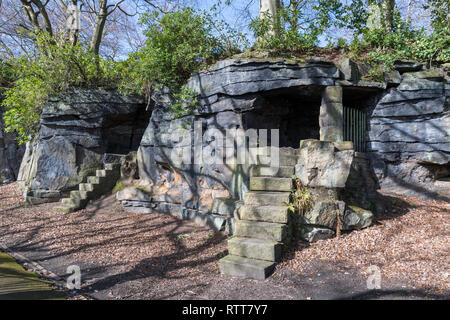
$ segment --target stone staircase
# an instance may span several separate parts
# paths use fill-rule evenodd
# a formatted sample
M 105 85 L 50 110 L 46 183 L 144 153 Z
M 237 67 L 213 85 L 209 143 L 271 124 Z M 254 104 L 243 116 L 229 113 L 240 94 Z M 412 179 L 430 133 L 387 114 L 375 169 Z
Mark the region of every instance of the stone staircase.
M 55 208 L 55 212 L 66 213 L 71 213 L 85 208 L 89 201 L 97 199 L 101 196 L 113 189 L 120 176 L 120 163 L 104 163 L 104 169 L 96 170 L 96 176 L 87 176 L 87 183 L 79 183 L 79 190 L 70 191 L 70 197 L 61 199 L 61 206 Z
M 250 191 L 244 194 L 244 206 L 239 209 L 239 217 L 236 217 L 234 236 L 228 240 L 228 249 L 229 255 L 219 260 L 219 266 L 222 274 L 260 280 L 267 278 L 272 272 L 277 262 L 281 260 L 285 245 L 289 242 L 291 234 L 290 229 L 290 217 L 289 208 L 284 204 L 290 202 L 290 192 L 293 187 L 293 180 L 294 168 L 297 161 L 296 150 L 291 148 L 280 148 L 279 162 L 281 166 L 277 169 L 262 165 L 253 166 L 250 181 Z

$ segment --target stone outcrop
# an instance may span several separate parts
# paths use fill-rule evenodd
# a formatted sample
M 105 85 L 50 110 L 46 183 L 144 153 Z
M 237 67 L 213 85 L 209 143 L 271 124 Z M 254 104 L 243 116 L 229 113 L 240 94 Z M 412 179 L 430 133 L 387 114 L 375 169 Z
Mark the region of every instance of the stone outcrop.
M 198 94 L 199 105 L 192 113 L 177 119 L 169 112 L 172 101 L 167 93 L 163 91 L 153 97 L 156 104 L 151 117 L 150 122 L 141 142 L 137 157 L 141 185 L 153 194 L 154 211 L 173 211 L 177 214 L 185 216 L 181 212 L 196 212 L 201 216 L 208 213 L 226 218 L 214 208 L 214 199 L 219 198 L 237 201 L 242 200 L 244 193 L 250 189 L 251 164 L 210 163 L 199 161 L 194 146 L 200 146 L 205 150 L 213 150 L 218 143 L 226 146 L 225 130 L 230 129 L 279 129 L 279 146 L 298 148 L 299 141 L 307 138 L 319 139 L 322 131 L 327 132 L 327 140 L 342 141 L 342 122 L 338 118 L 342 111 L 342 88 L 335 85 L 342 79 L 342 73 L 333 62 L 323 59 L 310 59 L 303 65 L 281 61 L 274 61 L 251 59 L 231 59 L 219 62 L 206 70 L 194 75 L 188 82 L 189 88 Z M 150 210 L 140 201 L 131 199 L 122 201 L 131 210 Z M 335 118 L 327 117 L 327 109 L 341 106 Z M 212 134 L 196 141 L 199 129 L 203 135 L 208 130 L 213 130 Z M 365 83 L 365 90 L 379 91 L 380 87 Z M 325 108 L 322 116 L 320 108 L 321 103 Z M 352 86 L 358 85 L 357 78 Z M 179 162 L 173 161 L 175 155 Z
M 17 141 L 14 134 L 12 133 L 5 132 L 5 128 L 2 116 L 2 110 L 0 106 L 0 185 L 4 183 L 12 182 L 16 180 L 18 174 L 21 161 L 24 153 L 25 147 L 22 145 L 18 145 Z
M 450 187 L 448 183 L 443 189 L 439 180 L 448 178 L 450 174 L 450 87 L 441 68 L 423 69 L 422 64 L 411 62 L 404 62 L 395 66 L 402 73 L 401 82 L 396 86 L 381 94 L 375 106 L 369 110 L 370 122 L 368 134 L 371 163 L 382 188 L 398 193 L 426 196 L 434 196 L 443 192 Z
M 114 91 L 93 89 L 72 89 L 60 98 L 54 98 L 49 101 L 44 108 L 41 117 L 39 134 L 34 141 L 29 143 L 19 172 L 18 180 L 28 201 L 34 203 L 57 201 L 65 194 L 74 189 L 90 175 L 95 175 L 97 169 L 100 169 L 103 155 L 107 153 L 125 154 L 138 147 L 144 130 L 148 122 L 149 113 L 145 112 L 145 106 L 140 98 L 126 97 L 118 94 Z
M 156 102 L 148 127 L 144 135 L 137 155 L 141 185 L 152 194 L 153 210 L 157 212 L 170 212 L 186 217 L 197 216 L 201 219 L 208 220 L 205 215 L 211 214 L 215 221 L 225 221 L 218 226 L 233 229 L 230 211 L 224 214 L 215 204 L 216 199 L 228 199 L 232 202 L 242 200 L 245 192 L 250 189 L 250 177 L 252 168 L 250 164 L 210 163 L 198 159 L 194 146 L 201 146 L 204 150 L 213 149 L 218 142 L 226 145 L 225 133 L 226 129 L 280 129 L 280 145 L 297 147 L 302 138 L 319 138 L 319 108 L 322 90 L 326 86 L 333 85 L 340 76 L 339 70 L 332 62 L 324 60 L 312 60 L 303 66 L 283 61 L 276 62 L 246 59 L 233 59 L 218 62 L 212 67 L 193 76 L 188 82 L 188 86 L 199 94 L 199 106 L 190 114 L 177 119 L 169 111 L 172 102 L 168 94 L 163 92 L 153 97 Z M 149 211 L 148 205 L 132 197 L 122 202 L 130 210 L 138 210 Z M 195 140 L 195 129 L 202 130 L 201 135 L 209 129 L 217 130 L 218 135 L 205 136 L 199 141 Z M 184 156 L 189 157 L 191 164 L 173 162 L 174 155 L 178 155 L 182 161 Z M 303 125 L 303 131 L 296 130 L 299 124 Z M 304 101 L 299 109 L 298 99 Z
M 300 145 L 295 173 L 302 186 L 305 187 L 311 198 L 311 208 L 304 211 L 300 217 L 299 237 L 310 242 L 333 237 L 338 228 L 343 231 L 362 229 L 371 225 L 373 218 L 373 213 L 369 210 L 354 206 L 361 203 L 370 209 L 371 201 L 364 202 L 360 199 L 367 200 L 365 195 L 375 193 L 375 185 L 370 185 L 361 190 L 352 190 L 352 183 L 348 184 L 349 178 L 362 173 L 356 162 L 358 161 L 351 142 L 334 142 L 309 139 L 300 141 Z M 362 184 L 367 183 L 362 179 Z M 348 196 L 349 192 L 353 196 Z

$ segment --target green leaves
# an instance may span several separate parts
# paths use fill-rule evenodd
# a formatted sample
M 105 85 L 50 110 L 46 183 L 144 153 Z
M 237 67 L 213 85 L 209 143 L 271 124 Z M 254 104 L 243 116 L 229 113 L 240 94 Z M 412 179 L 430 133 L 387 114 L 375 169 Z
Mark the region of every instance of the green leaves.
M 140 22 L 145 28 L 144 34 L 147 38 L 145 45 L 141 50 L 132 54 L 128 60 L 120 64 L 120 69 L 123 75 L 123 80 L 119 88 L 124 92 L 132 92 L 142 94 L 150 94 L 153 90 L 168 87 L 173 94 L 175 102 L 171 108 L 176 117 L 180 117 L 190 112 L 196 103 L 195 97 L 196 93 L 190 92 L 184 85 L 189 77 L 194 73 L 213 63 L 218 59 L 237 53 L 244 42 L 241 34 L 232 30 L 227 24 L 220 20 L 216 20 L 211 14 L 204 12 L 198 12 L 191 8 L 186 8 L 162 15 L 159 13 L 147 14 L 143 16 Z
M 30 140 L 37 132 L 39 128 L 39 121 L 43 106 L 51 96 L 57 96 L 71 86 L 110 86 L 117 82 L 118 75 L 114 62 L 104 60 L 87 49 L 87 47 L 80 44 L 74 46 L 66 44 L 63 38 L 51 37 L 46 33 L 36 35 L 36 45 L 40 50 L 40 55 L 34 59 L 23 57 L 9 62 L 13 71 L 12 86 L 4 92 L 5 98 L 1 103 L 5 110 L 4 117 L 7 131 L 14 131 L 18 133 L 19 143 L 24 143 Z

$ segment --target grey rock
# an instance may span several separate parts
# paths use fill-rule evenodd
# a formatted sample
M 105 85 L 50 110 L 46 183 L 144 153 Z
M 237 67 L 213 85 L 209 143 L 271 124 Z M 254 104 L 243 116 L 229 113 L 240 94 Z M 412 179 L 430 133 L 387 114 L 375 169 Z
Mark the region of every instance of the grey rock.
M 395 61 L 394 62 L 394 69 L 400 72 L 400 73 L 407 72 L 418 71 L 422 70 L 423 64 L 416 61 L 406 60 L 397 60 Z
M 308 64 L 301 66 L 287 63 L 283 61 L 277 62 L 270 62 L 262 60 L 248 59 L 233 59 L 220 62 L 210 68 L 195 75 L 188 82 L 188 87 L 199 93 L 203 97 L 209 97 L 219 94 L 225 94 L 231 96 L 237 96 L 245 94 L 267 91 L 283 88 L 298 87 L 310 85 L 330 86 L 334 83 L 333 79 L 339 79 L 339 71 L 335 66 L 327 63 L 320 63 Z
M 395 70 L 390 71 L 386 72 L 383 73 L 384 79 L 387 84 L 394 85 L 400 84 L 402 78 L 399 72 Z
M 119 201 L 132 201 L 147 202 L 151 202 L 152 198 L 149 192 L 145 192 L 143 189 L 132 187 L 128 187 L 116 193 L 116 199 Z
M 360 80 L 361 76 L 358 66 L 354 61 L 349 58 L 341 58 L 338 63 L 340 71 L 342 72 L 344 80 L 348 80 L 353 82 L 357 82 Z
M 295 167 L 295 171 L 296 175 L 300 180 L 304 186 L 313 187 L 336 188 L 344 188 L 349 174 L 351 164 L 353 160 L 354 150 L 339 151 L 335 152 L 334 144 L 331 142 L 307 140 L 307 143 L 303 143 L 298 156 L 298 163 Z
M 22 187 L 34 190 L 47 190 L 65 192 L 72 190 L 89 175 L 95 175 L 95 170 L 101 167 L 104 154 L 125 154 L 138 147 L 135 137 L 142 135 L 143 129 L 147 126 L 149 114 L 145 110 L 145 106 L 140 98 L 123 96 L 111 90 L 83 89 L 71 89 L 59 98 L 52 98 L 44 107 L 41 117 L 41 129 L 34 142 L 27 145 L 26 157 L 22 163 L 18 179 Z
M 243 201 L 234 199 L 216 197 L 218 198 L 214 198 L 211 210 L 212 213 L 215 213 L 224 216 L 230 217 L 234 217 L 235 211 L 240 208 L 243 204 Z
M 349 206 L 345 211 L 343 219 L 343 230 L 359 230 L 368 227 L 372 224 L 373 217 L 373 213 L 371 211 L 367 210 L 357 207 L 353 206 Z
M 425 79 L 435 81 L 443 81 L 444 79 L 444 73 L 442 69 L 438 68 L 432 68 L 417 72 L 408 72 L 403 74 L 402 77 L 404 80 L 415 79 Z
M 323 227 L 335 230 L 337 226 L 338 216 L 340 220 L 344 217 L 344 213 L 346 208 L 345 202 L 341 201 L 329 200 L 327 201 L 319 201 L 315 202 L 310 210 L 304 214 L 302 223 L 312 225 Z
M 381 104 L 373 111 L 372 116 L 375 117 L 389 117 L 412 116 L 418 116 L 426 114 L 443 113 L 445 100 L 443 96 L 435 99 L 413 100 L 405 102 L 401 102 L 389 104 Z
M 397 142 L 401 141 L 406 142 L 433 143 L 448 143 L 449 141 L 450 115 L 444 115 L 441 117 L 428 119 L 421 117 L 414 119 L 401 120 L 393 119 L 387 119 L 383 118 L 379 119 L 372 119 L 370 122 L 370 126 L 369 137 L 370 141 Z
M 441 82 L 432 81 L 425 79 L 408 78 L 404 78 L 401 82 L 399 86 L 398 85 L 397 90 L 402 91 L 410 91 L 427 90 L 431 90 L 442 91 L 444 88 L 444 84 Z
M 303 225 L 300 228 L 300 238 L 308 242 L 315 242 L 321 240 L 329 239 L 334 237 L 335 236 L 335 232 L 334 231 L 327 228 L 323 228 L 311 226 Z

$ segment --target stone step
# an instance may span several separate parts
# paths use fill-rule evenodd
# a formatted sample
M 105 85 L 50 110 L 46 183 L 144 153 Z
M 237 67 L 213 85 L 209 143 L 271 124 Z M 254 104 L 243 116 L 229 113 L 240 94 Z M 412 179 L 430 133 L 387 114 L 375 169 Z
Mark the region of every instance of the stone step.
M 64 206 L 58 206 L 60 207 L 55 207 L 54 210 L 55 212 L 60 213 L 70 213 L 74 212 L 78 210 L 76 207 Z
M 103 169 L 104 170 L 96 170 L 96 176 L 99 177 L 105 177 L 111 172 L 112 172 L 111 170 L 107 170 Z
M 247 258 L 231 255 L 229 255 L 219 260 L 219 267 L 222 274 L 224 274 L 243 278 L 247 278 L 259 280 L 263 280 L 267 278 L 273 271 L 275 266 L 274 262 Z
M 255 259 L 277 262 L 281 261 L 282 248 L 283 244 L 279 242 L 274 241 L 257 239 L 250 238 L 232 237 L 228 242 L 228 248 L 229 254 L 248 258 Z
M 108 178 L 106 177 L 90 176 L 88 177 L 87 178 L 87 183 L 90 183 L 95 185 L 96 184 L 100 184 L 106 180 Z
M 104 169 L 107 170 L 118 170 L 120 168 L 120 164 L 118 163 L 108 163 L 104 164 Z
M 250 190 L 255 191 L 290 191 L 293 187 L 293 182 L 292 178 L 269 177 L 250 177 Z
M 279 242 L 283 242 L 287 236 L 287 225 L 285 224 L 262 222 L 240 220 L 235 221 L 235 236 L 242 237 L 259 239 L 264 240 L 270 240 Z
M 297 155 L 284 155 L 280 154 L 278 160 L 278 166 L 295 166 L 297 163 Z M 274 162 L 272 162 L 276 160 L 269 158 L 271 157 L 258 156 L 258 165 L 274 166 Z
M 89 195 L 91 192 L 75 190 L 74 190 L 70 192 L 70 198 L 77 199 L 81 199 L 83 200 L 88 199 Z
M 296 155 L 297 149 L 295 149 L 291 147 L 280 147 L 282 148 L 278 148 L 279 155 L 282 156 L 289 156 Z M 268 147 L 263 147 L 259 148 L 261 152 L 265 152 L 265 153 L 270 155 L 270 152 L 277 147 L 266 146 Z
M 283 166 L 277 167 L 261 166 L 257 166 L 257 165 L 252 167 L 252 170 L 251 175 L 254 176 L 262 176 L 279 177 L 283 177 L 292 178 L 295 172 L 295 167 L 293 166 Z
M 245 205 L 239 209 L 239 216 L 241 220 L 259 221 L 264 222 L 284 223 L 288 223 L 289 211 L 288 206 L 253 206 Z
M 63 199 L 61 199 L 61 203 L 65 206 L 80 208 L 86 205 L 88 201 L 87 199 L 66 198 L 65 198 Z
M 249 191 L 244 194 L 244 201 L 245 205 L 258 206 L 280 206 L 286 203 L 289 203 L 290 192 L 279 192 L 257 191 Z
M 84 191 L 93 192 L 95 190 L 95 186 L 93 184 L 89 183 L 80 183 L 79 186 L 79 191 Z

